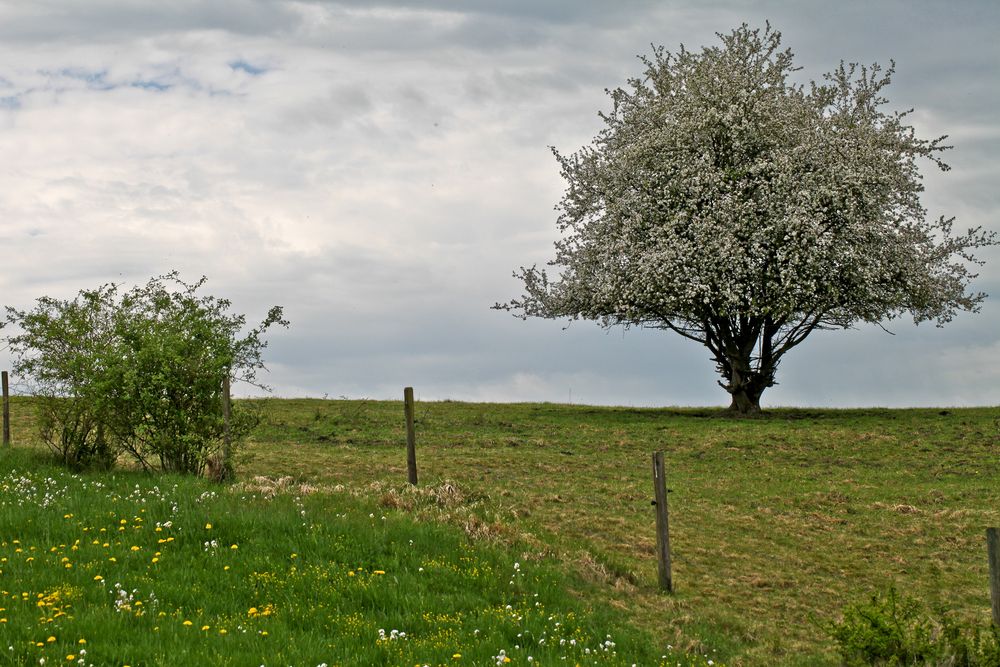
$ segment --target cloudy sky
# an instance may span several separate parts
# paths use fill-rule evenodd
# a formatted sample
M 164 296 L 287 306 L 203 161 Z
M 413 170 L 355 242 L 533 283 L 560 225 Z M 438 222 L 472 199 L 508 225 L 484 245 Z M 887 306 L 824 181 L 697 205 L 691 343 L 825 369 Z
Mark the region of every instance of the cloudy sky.
M 601 125 L 597 112 L 608 107 L 605 90 L 642 71 L 637 58 L 655 44 L 700 48 L 743 22 L 779 28 L 807 78 L 818 78 L 841 61 L 898 62 L 890 106 L 916 109 L 911 119 L 921 136 L 951 135 L 950 173 L 924 167 L 930 214 L 955 215 L 958 226 L 1000 229 L 1000 5 L 995 0 L 842 2 L 578 0 L 214 0 L 210 2 L 146 0 L 0 0 L 0 304 L 27 307 L 39 296 L 73 297 L 77 290 L 111 281 L 132 284 L 175 268 L 190 280 L 206 274 L 209 293 L 230 298 L 237 310 L 259 320 L 271 305 L 284 305 L 291 327 L 271 335 L 268 381 L 278 395 L 395 398 L 410 384 L 422 399 L 519 400 L 632 405 L 727 405 L 705 348 L 663 332 L 604 330 L 589 322 L 519 321 L 489 306 L 521 294 L 513 269 L 549 260 L 557 233 L 553 208 L 564 190 L 549 145 L 569 153 L 590 141 Z M 786 358 L 765 404 L 811 406 L 1000 405 L 1000 252 L 991 250 L 975 287 L 993 294 L 978 315 L 965 315 L 943 330 L 905 320 L 851 331 L 816 334 Z

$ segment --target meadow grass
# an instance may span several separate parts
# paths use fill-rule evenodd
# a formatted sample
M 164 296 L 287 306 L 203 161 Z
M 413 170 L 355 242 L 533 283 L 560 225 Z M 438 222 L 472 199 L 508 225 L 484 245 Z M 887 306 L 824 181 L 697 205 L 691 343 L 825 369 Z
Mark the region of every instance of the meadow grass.
M 320 490 L 301 500 L 333 504 L 321 514 L 362 517 L 351 531 L 375 530 L 384 513 L 392 534 L 409 529 L 440 531 L 454 541 L 445 553 L 497 554 L 489 579 L 501 582 L 469 609 L 503 608 L 494 596 L 509 591 L 512 562 L 555 583 L 525 593 L 552 591 L 546 610 L 569 604 L 576 618 L 587 618 L 590 647 L 610 633 L 625 664 L 656 664 L 664 654 L 676 665 L 675 649 L 688 652 L 691 660 L 739 665 L 836 665 L 839 660 L 825 626 L 838 619 L 844 606 L 890 586 L 984 626 L 990 618 L 983 528 L 1000 524 L 1000 438 L 996 409 L 902 410 L 772 410 L 761 420 L 732 420 L 713 409 L 636 409 L 547 404 L 416 403 L 418 489 L 407 486 L 404 424 L 401 401 L 266 400 L 265 418 L 239 460 L 240 491 L 254 500 L 231 505 L 227 515 L 244 523 L 230 535 L 242 552 L 262 511 L 254 506 L 275 488 L 293 489 L 305 484 Z M 657 589 L 650 453 L 666 451 L 676 592 L 667 596 Z M 418 664 L 450 664 L 456 652 L 471 664 L 490 664 L 501 648 L 511 655 L 511 644 L 493 640 L 479 653 L 448 647 L 427 657 L 336 658 L 346 664 Z M 226 608 L 238 616 L 273 601 L 242 594 Z M 291 537 L 264 558 L 273 570 L 299 544 Z M 426 612 L 448 614 L 435 588 L 422 594 Z M 376 559 L 342 556 L 340 568 L 379 568 Z M 15 417 L 15 438 L 30 446 L 30 417 Z M 264 532 L 304 529 L 283 514 Z M 199 534 L 185 560 L 208 559 Z M 370 638 L 393 623 L 379 619 L 357 636 Z M 535 664 L 573 664 L 559 656 L 534 654 Z M 395 588 L 384 603 L 393 609 L 406 592 Z M 327 624 L 326 642 L 337 644 L 340 631 Z M 464 619 L 461 627 L 486 630 L 484 621 Z M 198 515 L 191 532 L 214 517 Z M 309 653 L 307 659 L 333 663 L 330 657 Z M 292 502 L 283 491 L 274 497 L 279 504 Z M 224 620 L 198 624 L 227 627 Z M 282 657 L 286 664 L 308 663 Z M 296 603 L 285 601 L 286 615 Z
M 984 528 L 1000 524 L 1000 432 L 997 409 L 833 410 L 775 409 L 760 419 L 737 421 L 714 409 L 633 409 L 550 404 L 418 403 L 416 407 L 418 467 L 422 486 L 450 481 L 469 500 L 460 510 L 437 512 L 445 520 L 500 537 L 508 531 L 588 581 L 579 594 L 619 607 L 634 626 L 650 632 L 660 648 L 668 644 L 735 665 L 835 665 L 840 661 L 825 626 L 839 619 L 843 607 L 893 585 L 904 594 L 944 608 L 985 627 L 990 617 Z M 343 484 L 393 507 L 400 503 L 387 489 L 402 489 L 406 478 L 403 412 L 401 402 L 285 400 L 270 402 L 267 420 L 247 449 L 246 474 L 288 475 L 322 484 Z M 651 452 L 665 450 L 670 506 L 675 594 L 666 597 L 657 590 Z
M 36 452 L 20 450 L 0 454 L 0 665 L 348 665 L 661 664 L 661 657 L 650 638 L 627 628 L 608 605 L 585 604 L 567 595 L 567 579 L 550 559 L 519 562 L 517 554 L 494 545 L 472 543 L 459 529 L 437 522 L 419 522 L 348 493 L 264 480 L 224 488 L 203 480 L 129 472 L 73 475 L 40 459 Z M 670 663 L 704 664 L 671 655 Z

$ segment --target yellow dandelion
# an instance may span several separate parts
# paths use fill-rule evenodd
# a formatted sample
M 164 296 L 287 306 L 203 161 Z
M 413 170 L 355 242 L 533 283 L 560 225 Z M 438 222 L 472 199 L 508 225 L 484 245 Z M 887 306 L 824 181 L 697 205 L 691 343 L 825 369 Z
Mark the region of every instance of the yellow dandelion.
M 136 546 L 135 545 L 131 547 L 131 551 L 135 552 L 140 550 L 142 548 L 138 546 Z
M 212 524 L 210 523 L 206 523 L 205 528 L 209 530 L 212 529 Z
M 183 623 L 184 626 L 189 626 L 193 625 L 192 621 L 188 620 L 184 620 Z
M 208 625 L 204 625 L 201 629 L 202 631 L 206 631 L 210 629 L 210 626 Z
M 82 638 L 78 640 L 78 644 L 83 645 L 87 643 L 86 639 Z
M 456 653 L 451 657 L 454 659 L 459 659 L 462 657 L 460 653 Z
M 385 571 L 381 570 L 374 570 L 373 573 L 377 575 L 384 575 L 385 573 Z
M 69 654 L 66 656 L 66 660 L 68 661 L 72 661 L 76 659 L 76 656 L 73 654 Z
M 234 550 L 238 549 L 238 545 L 236 544 L 232 544 L 230 548 L 233 550 Z
M 219 630 L 219 634 L 221 635 L 225 635 L 227 634 L 227 630 L 224 628 L 223 628 Z
M 54 636 L 49 636 L 46 641 L 49 643 L 52 643 L 56 641 L 56 637 Z
M 101 581 L 104 579 L 103 576 L 100 575 L 96 575 L 93 580 L 96 581 Z

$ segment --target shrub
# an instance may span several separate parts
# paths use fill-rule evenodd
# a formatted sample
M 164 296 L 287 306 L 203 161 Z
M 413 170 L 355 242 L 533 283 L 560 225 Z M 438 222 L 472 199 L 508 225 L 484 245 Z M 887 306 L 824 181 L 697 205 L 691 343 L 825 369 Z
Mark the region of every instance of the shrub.
M 113 338 L 114 286 L 105 285 L 95 290 L 83 290 L 73 301 L 62 301 L 46 297 L 39 298 L 32 311 L 19 311 L 9 308 L 7 320 L 19 326 L 23 333 L 6 338 L 14 356 L 13 372 L 28 382 L 30 391 L 38 397 L 39 423 L 42 438 L 65 464 L 75 467 L 112 464 L 117 452 L 106 436 L 110 394 L 106 369 L 114 360 L 109 356 Z
M 226 376 L 259 386 L 255 375 L 263 366 L 264 332 L 274 324 L 286 325 L 280 307 L 272 307 L 264 321 L 244 334 L 245 316 L 229 314 L 230 301 L 197 294 L 206 280 L 185 284 L 174 271 L 121 294 L 117 284 L 81 291 L 73 301 L 41 297 L 30 312 L 7 308 L 7 321 L 19 327 L 20 333 L 6 338 L 14 355 L 13 372 L 26 379 L 32 392 L 39 397 L 41 436 L 66 462 L 74 466 L 109 465 L 120 453 L 127 453 L 144 467 L 186 473 L 202 474 L 209 458 L 220 448 L 225 432 L 222 411 L 222 382 Z M 239 443 L 256 424 L 254 412 L 238 407 L 231 418 L 229 431 L 232 442 Z
M 960 621 L 941 609 L 933 618 L 918 601 L 898 595 L 894 587 L 890 587 L 886 593 L 875 593 L 865 602 L 845 607 L 843 620 L 828 629 L 838 645 L 839 651 L 846 665 L 962 667 L 1000 667 L 1000 631 L 994 625 L 985 630 L 971 623 Z

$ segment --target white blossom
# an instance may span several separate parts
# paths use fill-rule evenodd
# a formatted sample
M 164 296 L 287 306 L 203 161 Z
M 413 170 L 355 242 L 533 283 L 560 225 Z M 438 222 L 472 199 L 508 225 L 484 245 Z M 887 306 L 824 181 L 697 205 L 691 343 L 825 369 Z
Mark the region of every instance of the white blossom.
M 841 65 L 817 83 L 795 84 L 792 51 L 780 49 L 780 34 L 769 26 L 761 32 L 743 25 L 701 52 L 656 50 L 644 60 L 645 74 L 610 92 L 612 107 L 593 143 L 568 156 L 554 151 L 567 185 L 559 210 L 554 276 L 536 267 L 520 269 L 526 295 L 497 307 L 528 316 L 593 319 L 606 326 L 666 328 L 707 346 L 740 413 L 758 410 L 760 393 L 773 384 L 779 359 L 816 329 L 850 327 L 911 314 L 915 322 L 948 323 L 959 310 L 977 311 L 985 295 L 966 291 L 972 278 L 973 249 L 996 243 L 994 235 L 977 228 L 955 235 L 950 218 L 929 219 L 919 199 L 923 188 L 916 161 L 923 158 L 947 171 L 939 157 L 946 139 L 921 140 L 906 122 L 908 112 L 884 111 L 884 93 L 895 67 Z

